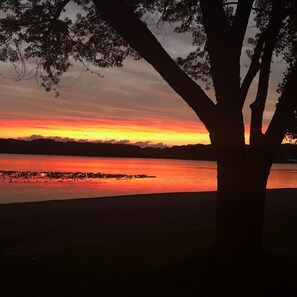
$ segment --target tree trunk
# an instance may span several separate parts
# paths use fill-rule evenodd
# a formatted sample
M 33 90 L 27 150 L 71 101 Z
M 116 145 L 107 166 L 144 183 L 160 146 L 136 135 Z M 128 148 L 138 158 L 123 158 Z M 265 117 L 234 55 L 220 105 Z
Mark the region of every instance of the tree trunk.
M 216 225 L 216 247 L 220 252 L 227 253 L 231 253 L 234 255 L 245 256 L 259 254 L 262 248 L 262 242 L 263 220 L 267 179 L 268 179 L 271 163 L 268 158 L 257 152 L 248 154 L 245 152 L 244 157 L 237 147 L 229 147 L 224 149 L 219 148 L 217 153 L 218 161 L 218 179 Z
M 216 235 L 215 246 L 219 253 L 227 253 L 235 255 L 249 255 L 261 253 L 264 206 L 266 190 L 266 185 L 271 165 L 271 156 L 267 152 L 267 146 L 263 145 L 256 149 L 254 146 L 247 152 L 244 138 L 244 127 L 242 114 L 240 109 L 227 110 L 220 108 L 218 112 L 216 129 L 211 133 L 211 140 L 215 150 L 217 162 L 217 188 L 216 221 Z

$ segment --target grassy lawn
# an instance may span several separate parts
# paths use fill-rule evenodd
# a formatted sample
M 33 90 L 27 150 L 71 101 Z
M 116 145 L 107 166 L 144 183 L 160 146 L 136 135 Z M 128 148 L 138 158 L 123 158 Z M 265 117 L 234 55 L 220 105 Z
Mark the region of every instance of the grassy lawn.
M 1 258 L 2 283 L 1 290 L 5 296 L 103 296 L 195 296 L 296 296 L 296 258 L 289 255 L 273 252 L 264 257 L 253 270 L 247 272 L 241 270 L 241 265 L 215 259 L 205 252 L 212 241 L 214 230 L 213 225 L 187 230 L 179 230 L 170 234 L 144 236 L 99 242 L 81 242 L 62 249 L 57 249 L 53 252 L 40 252 L 33 254 L 4 254 Z
M 106 233 L 101 227 L 101 236 L 94 236 L 99 225 L 95 221 L 100 210 L 102 216 L 109 206 L 102 209 L 102 202 L 98 201 L 76 202 L 78 207 L 74 208 L 75 202 L 44 204 L 36 204 L 2 208 L 2 230 L 0 240 L 0 292 L 3 297 L 23 296 L 28 297 L 90 297 L 94 296 L 111 297 L 167 297 L 178 296 L 182 297 L 193 296 L 213 297 L 218 296 L 246 296 L 297 297 L 297 205 L 294 192 L 290 199 L 285 196 L 281 199 L 272 197 L 267 204 L 265 219 L 264 242 L 265 255 L 258 259 L 251 259 L 247 262 L 241 262 L 215 257 L 209 250 L 214 238 L 214 228 L 213 217 L 209 215 L 209 224 L 203 219 L 197 226 L 190 220 L 180 228 L 175 225 L 169 229 L 164 228 L 153 232 L 116 234 L 113 238 L 102 236 Z M 172 196 L 167 203 L 164 199 L 159 208 L 153 208 L 152 213 L 141 212 L 137 222 L 144 222 L 144 217 L 158 219 L 159 224 L 179 219 L 179 214 L 188 202 L 184 204 L 183 199 L 177 200 L 176 206 L 172 206 Z M 138 204 L 134 212 L 122 211 L 126 219 L 118 221 L 117 228 L 134 214 L 138 214 L 142 204 Z M 207 214 L 211 209 L 202 199 L 196 207 Z M 165 216 L 170 205 L 173 210 L 177 208 L 177 216 Z M 77 219 L 83 204 L 93 206 L 83 211 L 83 215 Z M 81 226 L 79 233 L 69 233 L 73 224 L 77 227 Z M 184 214 L 190 213 L 192 207 L 184 208 Z M 90 226 L 94 226 L 91 232 L 83 236 Z M 107 217 L 113 212 L 115 217 L 120 214 L 112 210 Z M 60 231 L 49 233 L 57 227 Z M 103 202 L 112 204 L 109 199 Z M 143 211 L 149 207 L 144 204 Z M 181 223 L 187 218 L 181 217 Z M 151 200 L 157 203 L 161 200 Z M 94 212 L 90 218 L 92 208 Z

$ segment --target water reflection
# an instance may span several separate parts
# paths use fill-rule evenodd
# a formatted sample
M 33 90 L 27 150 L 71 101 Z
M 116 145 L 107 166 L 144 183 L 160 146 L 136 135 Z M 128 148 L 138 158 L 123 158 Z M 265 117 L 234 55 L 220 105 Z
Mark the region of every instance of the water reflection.
M 78 172 L 82 173 L 99 172 L 115 175 L 117 174 L 135 176 L 140 175 L 155 176 L 155 178 L 111 179 L 93 179 L 75 180 L 67 182 L 49 179 L 45 182 L 27 183 L 10 183 L 0 182 L 0 203 L 47 200 L 56 199 L 67 199 L 85 197 L 97 197 L 149 193 L 176 192 L 207 191 L 212 191 L 216 190 L 216 163 L 207 161 L 179 160 L 151 159 L 123 158 L 71 157 L 73 156 L 48 156 L 26 155 L 6 155 L 4 154 L 0 156 L 0 170 L 11 171 L 52 172 Z M 288 164 L 275 164 L 272 169 L 268 184 L 268 188 L 292 188 L 297 187 L 297 170 L 296 165 Z

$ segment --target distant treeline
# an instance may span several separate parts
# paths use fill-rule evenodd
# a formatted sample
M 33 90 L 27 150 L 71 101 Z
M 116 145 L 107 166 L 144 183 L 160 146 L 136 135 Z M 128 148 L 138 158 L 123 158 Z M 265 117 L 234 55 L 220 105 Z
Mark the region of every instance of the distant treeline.
M 38 139 L 29 141 L 10 139 L 0 139 L 0 153 L 21 154 L 63 155 L 76 156 L 120 157 L 153 158 L 178 159 L 205 160 L 215 160 L 215 156 L 214 151 L 211 145 L 201 145 L 203 144 L 176 146 L 163 148 L 156 148 L 150 147 L 142 148 L 136 145 L 124 144 L 95 143 L 87 142 L 76 142 L 72 141 L 66 142 L 60 142 L 48 139 Z M 283 144 L 275 162 L 297 162 L 297 145 L 289 144 Z

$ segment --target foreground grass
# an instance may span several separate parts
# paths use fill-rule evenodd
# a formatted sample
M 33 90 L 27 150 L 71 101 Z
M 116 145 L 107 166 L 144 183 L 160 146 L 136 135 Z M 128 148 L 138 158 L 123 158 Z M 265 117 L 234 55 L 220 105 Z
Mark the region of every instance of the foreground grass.
M 15 255 L 7 254 L 3 256 L 1 266 L 6 268 L 4 279 L 7 296 L 113 296 L 164 296 L 168 290 L 178 286 L 187 280 L 180 278 L 183 274 L 178 267 L 186 260 L 185 256 L 195 255 L 202 252 L 210 243 L 212 231 L 211 226 L 202 230 L 178 231 L 173 234 L 150 236 L 139 236 L 127 239 L 98 242 L 79 243 L 64 249 L 45 253 L 41 251 L 36 255 L 21 254 Z
M 209 251 L 214 237 L 214 218 L 215 204 L 214 195 L 210 193 L 176 194 L 129 197 L 125 198 L 84 200 L 1 206 L 0 213 L 0 296 L 9 297 L 19 296 L 30 297 L 91 297 L 95 296 L 110 297 L 183 297 L 200 296 L 204 297 L 237 296 L 297 297 L 297 201 L 296 190 L 274 190 L 269 192 L 265 216 L 264 243 L 265 255 L 256 259 L 242 260 L 218 257 Z
M 296 269 L 297 265 L 295 257 L 278 253 L 268 254 L 256 263 L 255 268 L 248 271 L 242 270 L 242 265 L 216 259 L 205 252 L 213 239 L 214 229 L 211 225 L 187 230 L 179 230 L 173 233 L 145 236 L 141 235 L 131 238 L 113 240 L 101 242 L 81 242 L 62 249 L 31 254 L 12 254 L 6 253 L 1 255 L 1 296 L 44 296 L 102 296 L 106 297 L 135 296 L 263 296 L 297 296 L 296 282 L 297 278 Z

